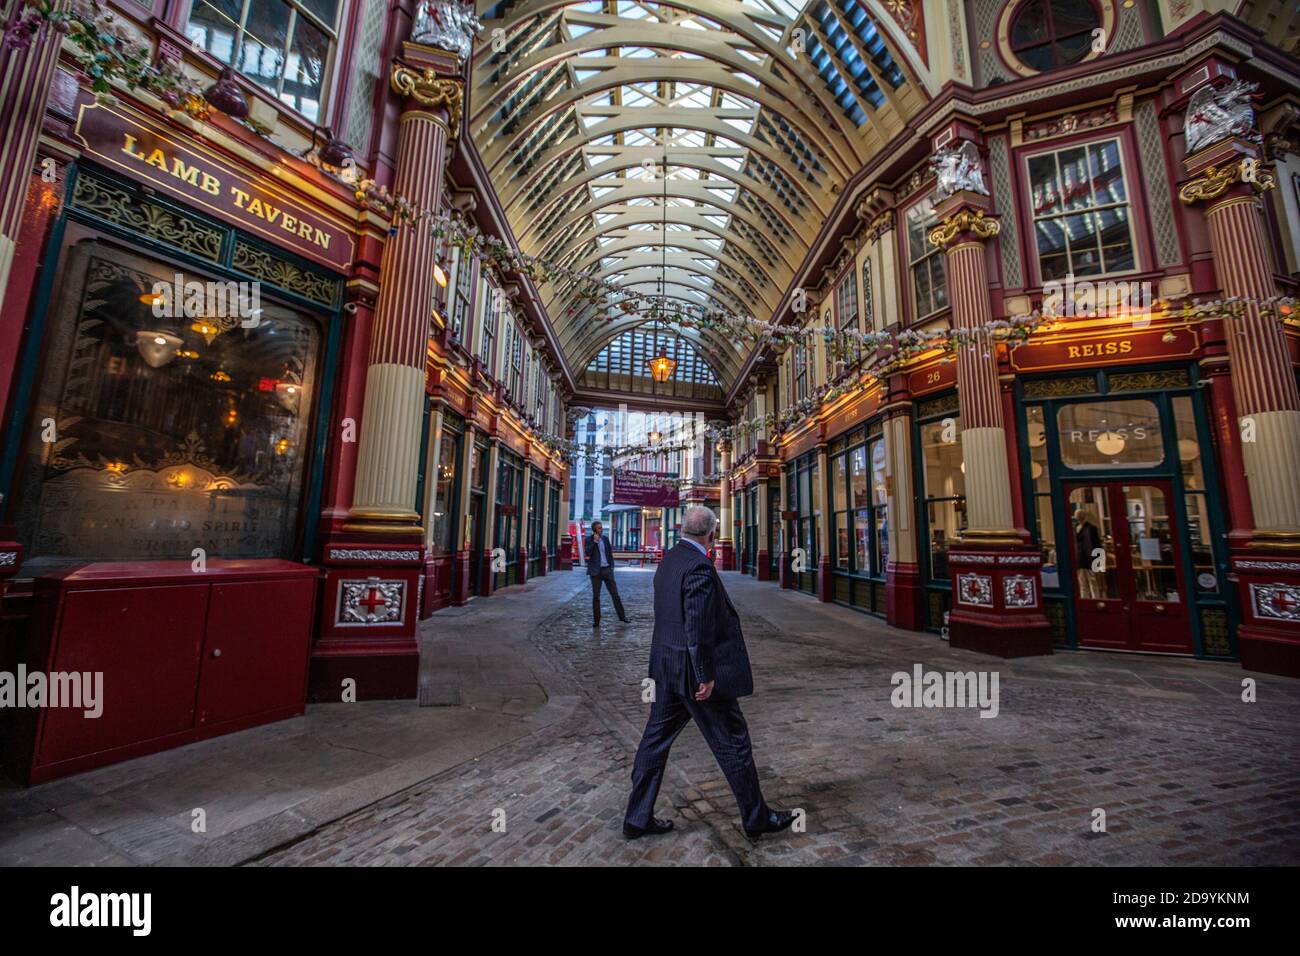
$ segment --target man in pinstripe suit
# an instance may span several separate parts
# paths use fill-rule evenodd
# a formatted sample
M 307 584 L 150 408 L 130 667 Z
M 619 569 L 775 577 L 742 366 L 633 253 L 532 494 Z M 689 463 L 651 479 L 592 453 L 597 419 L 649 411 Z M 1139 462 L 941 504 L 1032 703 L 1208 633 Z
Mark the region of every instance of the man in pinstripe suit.
M 630 839 L 670 832 L 673 822 L 654 818 L 653 812 L 672 743 L 688 722 L 694 720 L 716 758 L 737 800 L 746 834 L 752 838 L 789 828 L 795 818 L 791 812 L 770 810 L 762 797 L 748 730 L 737 699 L 753 693 L 752 674 L 738 616 L 707 553 L 716 536 L 717 519 L 710 509 L 694 505 L 683 514 L 681 541 L 666 553 L 654 577 L 654 626 L 649 667 L 655 694 L 648 721 L 634 761 L 632 787 L 622 832 Z

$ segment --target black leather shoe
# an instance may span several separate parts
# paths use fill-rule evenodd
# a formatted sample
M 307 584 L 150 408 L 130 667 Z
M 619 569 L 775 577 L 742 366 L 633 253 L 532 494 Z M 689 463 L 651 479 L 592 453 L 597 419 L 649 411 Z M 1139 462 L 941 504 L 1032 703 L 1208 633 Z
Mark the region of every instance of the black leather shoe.
M 758 840 L 763 834 L 780 832 L 790 828 L 795 819 L 795 814 L 791 811 L 770 811 L 766 827 L 757 831 L 746 830 L 746 835 L 752 840 Z
M 623 835 L 630 840 L 638 839 L 644 836 L 652 836 L 665 834 L 673 830 L 674 825 L 671 820 L 663 820 L 653 817 L 650 826 L 643 828 L 624 822 L 623 827 Z
M 630 623 L 629 619 L 626 617 L 620 617 L 619 620 L 623 623 Z

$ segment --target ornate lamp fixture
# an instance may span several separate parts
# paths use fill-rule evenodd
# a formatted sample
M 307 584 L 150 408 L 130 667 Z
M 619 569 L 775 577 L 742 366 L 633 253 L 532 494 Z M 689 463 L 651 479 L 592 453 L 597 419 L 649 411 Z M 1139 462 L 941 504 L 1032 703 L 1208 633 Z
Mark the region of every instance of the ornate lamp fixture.
M 312 146 L 307 158 L 314 158 L 315 162 L 322 170 L 337 175 L 341 175 L 350 171 L 355 178 L 355 168 L 352 163 L 353 157 L 352 147 L 340 138 L 336 137 L 330 128 L 315 127 L 312 136 Z
M 649 361 L 649 368 L 652 379 L 657 383 L 664 383 L 673 377 L 677 362 L 667 354 L 667 348 L 662 348 L 659 335 L 658 308 L 656 314 L 653 336 L 653 347 L 658 354 Z M 663 171 L 664 187 L 662 201 L 663 218 L 661 244 L 661 277 L 659 281 L 659 303 L 663 302 L 666 294 L 667 204 L 668 155 L 666 144 Z

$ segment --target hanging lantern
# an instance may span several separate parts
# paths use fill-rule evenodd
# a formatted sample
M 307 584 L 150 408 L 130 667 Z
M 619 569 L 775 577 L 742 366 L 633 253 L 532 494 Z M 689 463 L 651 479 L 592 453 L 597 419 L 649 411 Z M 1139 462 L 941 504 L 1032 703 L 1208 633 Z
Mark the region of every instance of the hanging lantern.
M 660 383 L 667 382 L 673 375 L 677 363 L 666 354 L 661 354 L 649 361 L 650 374 L 654 381 Z

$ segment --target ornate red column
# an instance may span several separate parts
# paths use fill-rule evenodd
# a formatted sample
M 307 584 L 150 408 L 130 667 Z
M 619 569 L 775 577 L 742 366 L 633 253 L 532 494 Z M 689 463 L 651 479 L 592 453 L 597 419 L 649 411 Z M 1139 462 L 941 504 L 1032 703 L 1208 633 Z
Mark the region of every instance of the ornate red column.
M 29 307 L 32 282 L 40 265 L 40 249 L 45 239 L 45 228 L 66 180 L 63 171 L 55 167 L 55 181 L 47 185 L 34 175 L 38 147 L 63 35 L 48 25 L 25 46 L 0 41 L 0 160 L 0 303 L 7 321 L 0 335 L 0 404 L 7 393 L 21 348 L 26 314 Z M 0 524 L 0 602 L 4 595 L 7 581 L 16 574 L 22 562 L 22 548 L 17 542 L 14 528 Z M 32 14 L 24 3 L 11 4 L 8 18 L 0 27 L 5 27 Z M 25 262 L 15 263 L 19 236 L 28 247 Z M 49 206 L 29 209 L 29 188 L 31 200 L 49 197 Z M 12 295 L 8 294 L 11 274 L 16 280 Z M 7 507 L 0 501 L 0 519 Z
M 1234 136 L 1201 148 L 1184 160 L 1191 178 L 1178 192 L 1183 203 L 1203 208 L 1218 279 L 1224 297 L 1240 301 L 1223 320 L 1241 460 L 1244 468 L 1254 528 L 1247 541 L 1234 541 L 1231 565 L 1240 600 L 1241 624 L 1237 633 L 1239 656 L 1247 669 L 1300 677 L 1300 396 L 1282 322 L 1259 302 L 1278 296 L 1259 195 L 1275 186 L 1273 174 L 1262 166 L 1258 148 L 1253 142 Z
M 986 271 L 985 242 L 999 234 L 999 221 L 988 214 L 987 195 L 963 187 L 940 201 L 935 210 L 940 224 L 929 233 L 929 241 L 945 251 L 952 326 L 958 332 L 957 373 L 968 526 L 948 553 L 953 587 L 949 629 L 950 645 L 1008 657 L 1052 653 L 1050 628 L 1041 606 L 1041 551 L 1028 545 L 1016 529 L 1005 419 L 998 373 L 996 342 L 975 332 L 993 319 Z
M 338 700 L 344 680 L 354 680 L 356 699 L 414 698 L 417 692 L 419 653 L 416 631 L 424 581 L 424 546 L 416 499 L 426 383 L 426 357 L 433 300 L 436 241 L 428 221 L 406 222 L 396 216 L 384 246 L 370 337 L 351 506 L 341 528 L 326 538 L 321 559 L 326 568 L 319 638 L 313 648 L 311 691 L 314 700 Z M 393 192 L 420 210 L 437 210 L 443 192 L 444 148 L 459 130 L 463 94 L 457 62 L 446 54 L 408 42 L 389 79 L 402 103 Z

